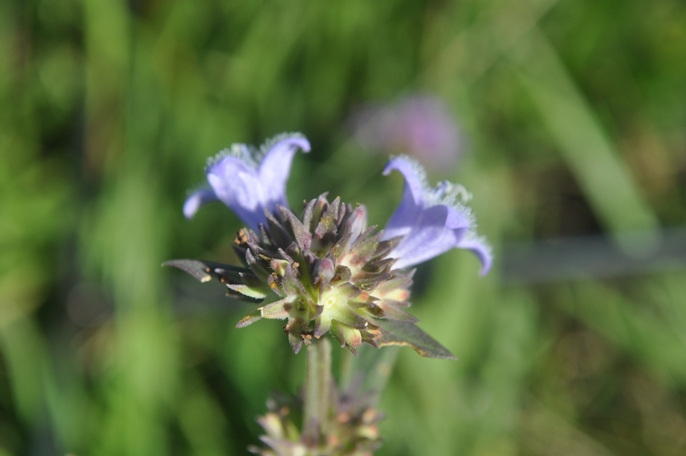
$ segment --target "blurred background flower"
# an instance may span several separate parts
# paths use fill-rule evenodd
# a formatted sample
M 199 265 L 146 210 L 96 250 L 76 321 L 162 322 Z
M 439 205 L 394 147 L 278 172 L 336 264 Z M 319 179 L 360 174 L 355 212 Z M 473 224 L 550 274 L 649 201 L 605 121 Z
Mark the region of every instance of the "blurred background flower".
M 377 104 L 367 104 L 359 107 L 350 119 L 355 138 L 363 147 L 371 152 L 383 152 L 387 154 L 406 154 L 415 157 L 423 164 L 435 172 L 450 172 L 456 166 L 463 148 L 463 139 L 456 122 L 443 101 L 439 97 L 424 95 L 410 95 L 402 98 L 398 101 L 389 105 Z
M 379 455 L 677 455 L 686 453 L 686 231 L 686 3 L 672 0 L 461 0 L 429 1 L 261 2 L 166 0 L 6 0 L 0 8 L 0 455 L 243 454 L 261 432 L 253 417 L 266 412 L 264 400 L 272 389 L 292 395 L 302 382 L 303 358 L 292 353 L 273 320 L 240 332 L 231 328 L 249 309 L 224 297 L 222 287 L 203 286 L 159 264 L 170 258 L 199 258 L 237 264 L 230 247 L 241 222 L 229 210 L 205 208 L 189 223 L 180 210 L 188 189 L 204 180 L 205 158 L 236 142 L 257 144 L 281 131 L 303 131 L 313 149 L 294 163 L 286 194 L 293 209 L 324 191 L 367 206 L 371 225 L 385 223 L 400 200 L 402 176 L 381 177 L 386 154 L 370 154 L 352 137 L 346 120 L 357 107 L 376 99 L 381 112 L 420 112 L 428 94 L 459 120 L 458 145 L 418 148 L 416 152 L 457 151 L 457 162 L 446 161 L 429 180 L 447 179 L 464 185 L 472 194 L 479 232 L 492 241 L 496 259 L 488 276 L 478 279 L 479 262 L 463 251 L 448 252 L 418 272 L 412 307 L 420 326 L 458 356 L 458 363 L 423 359 L 410 349 L 402 349 L 379 408 L 388 418 L 379 425 L 385 439 Z M 379 138 L 380 127 L 371 130 L 373 150 L 411 153 L 420 134 L 404 135 L 421 121 L 410 121 Z

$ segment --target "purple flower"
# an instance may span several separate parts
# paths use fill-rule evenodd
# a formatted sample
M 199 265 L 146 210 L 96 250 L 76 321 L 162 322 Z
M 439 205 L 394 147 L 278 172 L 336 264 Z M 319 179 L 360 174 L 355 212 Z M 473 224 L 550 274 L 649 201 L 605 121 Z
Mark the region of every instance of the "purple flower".
M 462 202 L 469 199 L 468 193 L 460 186 L 441 181 L 434 189 L 428 186 L 424 170 L 418 163 L 408 157 L 396 157 L 387 164 L 384 175 L 396 169 L 405 177 L 404 197 L 382 233 L 366 225 L 366 209 L 361 205 L 354 207 L 338 198 L 329 203 L 325 193 L 306 203 L 300 217 L 287 208 L 285 185 L 296 150 L 310 151 L 310 146 L 306 139 L 297 134 L 276 137 L 258 151 L 240 144 L 221 154 L 208 165 L 207 172 L 210 188 L 197 191 L 186 200 L 183 212 L 190 218 L 206 201 L 221 200 L 251 228 L 240 230 L 233 247 L 243 266 L 192 260 L 173 260 L 164 264 L 180 268 L 202 282 L 215 278 L 226 285 L 230 297 L 261 304 L 238 322 L 237 327 L 247 326 L 263 318 L 288 320 L 284 328 L 294 352 L 330 332 L 355 354 L 362 342 L 378 347 L 386 345 L 409 345 L 423 356 L 454 359 L 450 352 L 416 326 L 417 319 L 403 309 L 408 308 L 414 266 L 454 248 L 468 249 L 477 254 L 482 264 L 482 276 L 489 270 L 491 262 L 490 248 L 475 232 L 475 223 L 470 211 Z
M 481 275 L 489 271 L 491 264 L 490 248 L 484 240 L 476 235 L 474 219 L 469 209 L 462 202 L 468 200 L 470 196 L 463 187 L 443 181 L 434 188 L 428 186 L 425 171 L 418 162 L 407 157 L 396 157 L 389 162 L 384 171 L 385 176 L 393 170 L 399 171 L 405 179 L 403 199 L 386 226 L 382 239 L 400 238 L 388 257 L 396 259 L 393 269 L 404 269 L 431 259 L 453 248 L 461 248 L 473 251 L 482 263 Z M 265 211 L 277 213 L 277 205 L 288 207 L 285 195 L 285 186 L 295 152 L 299 149 L 309 153 L 310 143 L 300 134 L 283 134 L 270 140 L 258 150 L 243 144 L 235 144 L 212 159 L 206 170 L 210 187 L 197 190 L 189 196 L 184 205 L 184 214 L 190 219 L 204 203 L 220 200 L 234 211 L 245 224 L 254 231 L 258 231 L 260 224 L 266 223 Z
M 469 200 L 469 195 L 464 188 L 445 181 L 440 183 L 433 189 L 428 186 L 424 170 L 417 162 L 406 157 L 396 157 L 389 162 L 384 171 L 384 175 L 388 175 L 393 169 L 399 171 L 405 179 L 405 184 L 402 201 L 390 219 L 384 231 L 383 239 L 388 240 L 397 237 L 402 237 L 396 247 L 390 252 L 389 257 L 397 259 L 393 269 L 406 268 L 431 259 L 453 248 L 462 248 L 475 252 L 482 264 L 481 275 L 486 274 L 491 267 L 491 257 L 490 246 L 481 238 L 476 235 L 474 219 L 469 209 L 459 201 Z
M 453 168 L 459 158 L 463 140 L 456 121 L 440 98 L 423 95 L 411 95 L 393 104 L 385 106 L 372 104 L 361 108 L 351 119 L 355 137 L 362 147 L 371 151 L 381 151 L 393 154 L 408 154 L 418 159 L 432 169 L 440 171 Z
M 268 141 L 258 150 L 244 144 L 235 144 L 229 149 L 224 150 L 208 162 L 206 172 L 210 188 L 204 188 L 196 191 L 187 198 L 183 210 L 186 218 L 192 218 L 202 204 L 218 200 L 233 210 L 246 225 L 257 231 L 261 223 L 266 223 L 265 210 L 273 213 L 278 205 L 288 207 L 285 195 L 285 185 L 290 172 L 291 163 L 296 151 L 300 149 L 305 152 L 310 152 L 310 142 L 300 134 L 282 134 Z

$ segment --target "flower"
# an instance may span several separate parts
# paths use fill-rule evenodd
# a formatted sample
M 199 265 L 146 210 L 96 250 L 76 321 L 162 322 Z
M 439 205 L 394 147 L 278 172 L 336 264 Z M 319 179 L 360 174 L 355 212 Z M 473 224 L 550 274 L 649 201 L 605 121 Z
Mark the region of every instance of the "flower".
M 380 241 L 381 233 L 366 227 L 366 210 L 362 205 L 355 208 L 336 199 L 331 203 L 323 195 L 307 202 L 301 218 L 281 205 L 276 214 L 268 214 L 268 223 L 258 232 L 241 230 L 233 248 L 252 274 L 244 273 L 239 283 L 234 283 L 228 277 L 227 288 L 246 297 L 261 299 L 261 305 L 238 323 L 237 327 L 244 327 L 262 318 L 288 320 L 284 328 L 295 353 L 314 338 L 319 338 L 330 332 L 355 354 L 361 343 L 365 342 L 378 347 L 384 344 L 381 319 L 392 320 L 414 324 L 417 320 L 402 309 L 410 305 L 408 300 L 413 271 L 400 270 L 390 271 L 393 261 L 386 256 L 393 243 Z
M 453 168 L 459 160 L 464 140 L 457 123 L 442 99 L 430 95 L 409 95 L 390 105 L 370 104 L 362 107 L 353 114 L 350 122 L 355 138 L 362 147 L 370 151 L 381 151 L 393 154 L 408 154 L 418 159 L 432 169 L 439 171 Z
M 402 201 L 391 217 L 384 231 L 383 240 L 401 237 L 400 241 L 388 256 L 396 259 L 393 269 L 401 269 L 416 265 L 435 257 L 453 248 L 467 249 L 475 253 L 482 263 L 481 275 L 485 275 L 491 267 L 491 252 L 490 247 L 483 238 L 476 236 L 474 218 L 469 209 L 459 200 L 466 201 L 471 197 L 464 188 L 443 180 L 434 189 L 428 186 L 425 172 L 419 163 L 407 157 L 396 157 L 389 162 L 383 172 L 386 176 L 393 170 L 397 170 L 403 175 L 405 182 Z
M 209 161 L 206 171 L 210 187 L 197 190 L 188 197 L 184 205 L 184 213 L 187 218 L 192 218 L 201 205 L 216 200 L 220 200 L 236 213 L 243 222 L 254 230 L 258 230 L 260 224 L 266 224 L 265 211 L 275 212 L 277 205 L 288 206 L 285 195 L 285 184 L 290 172 L 291 163 L 296 151 L 300 149 L 305 152 L 310 152 L 310 144 L 301 134 L 284 134 L 276 137 L 266 143 L 258 150 L 243 144 L 234 144 L 230 149 L 226 149 Z
M 482 275 L 490 268 L 490 252 L 486 243 L 476 236 L 474 218 L 458 198 L 466 199 L 466 191 L 462 187 L 443 182 L 433 189 L 428 187 L 423 169 L 415 162 L 405 157 L 393 158 L 383 173 L 398 169 L 405 178 L 404 197 L 383 232 L 367 226 L 367 212 L 365 206 L 345 204 L 338 197 L 329 203 L 326 193 L 307 202 L 300 216 L 296 215 L 286 204 L 284 189 L 292 159 L 297 149 L 309 151 L 309 142 L 300 135 L 279 136 L 262 148 L 263 158 L 258 166 L 259 153 L 244 145 L 234 145 L 230 152 L 221 155 L 207 168 L 208 180 L 212 188 L 195 192 L 186 201 L 184 213 L 191 216 L 202 203 L 218 198 L 235 212 L 250 228 L 240 230 L 233 247 L 243 266 L 234 266 L 195 260 L 173 260 L 164 264 L 180 268 L 203 282 L 215 278 L 226 285 L 229 296 L 258 304 L 254 310 L 237 323 L 237 327 L 245 327 L 263 318 L 287 320 L 284 328 L 294 352 L 330 332 L 355 354 L 362 342 L 378 347 L 386 345 L 408 345 L 424 356 L 455 359 L 450 352 L 416 326 L 417 319 L 403 310 L 410 306 L 410 288 L 414 271 L 408 268 L 453 248 L 464 248 L 474 251 L 482 261 Z
M 249 451 L 260 456 L 307 455 L 332 455 L 369 456 L 381 446 L 381 439 L 379 431 L 379 423 L 383 417 L 374 405 L 374 394 L 364 394 L 356 384 L 347 390 L 341 390 L 331 381 L 331 395 L 325 431 L 320 434 L 307 426 L 299 432 L 296 420 L 304 413 L 303 398 L 298 396 L 292 397 L 274 394 L 267 402 L 268 412 L 256 419 L 266 434 L 260 437 L 264 447 L 250 446 Z

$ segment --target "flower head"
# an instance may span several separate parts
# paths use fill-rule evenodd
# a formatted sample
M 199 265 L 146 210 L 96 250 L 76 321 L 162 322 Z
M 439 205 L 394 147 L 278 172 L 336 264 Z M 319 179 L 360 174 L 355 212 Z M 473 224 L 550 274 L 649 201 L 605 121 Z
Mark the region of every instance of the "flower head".
M 324 194 L 306 203 L 300 216 L 288 208 L 284 194 L 284 188 L 293 155 L 297 149 L 309 150 L 309 143 L 301 136 L 292 135 L 279 138 L 264 149 L 264 157 L 258 166 L 255 152 L 243 145 L 234 146 L 231 153 L 220 157 L 207 168 L 211 189 L 194 193 L 186 202 L 184 213 L 192 215 L 200 204 L 212 199 L 219 199 L 229 206 L 250 227 L 239 231 L 233 248 L 243 263 L 241 267 L 194 260 L 175 260 L 165 263 L 184 270 L 203 282 L 214 278 L 225 284 L 230 296 L 259 304 L 256 308 L 238 323 L 238 327 L 247 326 L 262 318 L 286 320 L 284 329 L 295 352 L 329 332 L 354 353 L 363 342 L 378 347 L 385 345 L 408 345 L 424 356 L 454 359 L 452 354 L 415 325 L 418 320 L 403 310 L 409 306 L 410 288 L 414 271 L 407 268 L 436 256 L 452 248 L 465 248 L 476 252 L 483 264 L 482 274 L 490 268 L 490 255 L 487 245 L 474 234 L 474 221 L 469 211 L 457 198 L 465 190 L 444 181 L 432 190 L 428 187 L 421 167 L 410 159 L 401 157 L 391 160 L 384 173 L 395 169 L 402 173 L 406 180 L 403 200 L 389 221 L 384 232 L 368 226 L 365 206 L 345 204 L 338 197 L 330 202 Z
M 476 236 L 474 218 L 469 209 L 463 203 L 471 197 L 463 187 L 443 181 L 433 188 L 428 187 L 425 172 L 417 162 L 406 157 L 396 157 L 389 162 L 384 171 L 384 175 L 388 175 L 393 170 L 399 171 L 405 179 L 405 184 L 402 201 L 390 219 L 384 231 L 383 240 L 399 237 L 402 238 L 388 256 L 396 259 L 394 269 L 410 267 L 435 257 L 453 248 L 463 248 L 473 251 L 482 263 L 481 275 L 486 274 L 491 267 L 491 257 L 490 248 L 483 238 Z
M 261 448 L 254 446 L 249 447 L 249 451 L 260 456 L 307 455 L 311 454 L 328 455 L 369 456 L 381 446 L 381 439 L 379 431 L 379 423 L 383 417 L 374 404 L 374 395 L 363 394 L 355 384 L 350 390 L 340 390 L 332 383 L 330 420 L 327 424 L 326 434 L 319 435 L 310 429 L 298 430 L 297 419 L 304 412 L 303 398 L 274 395 L 267 402 L 269 410 L 265 415 L 258 417 L 257 421 L 265 433 L 260 439 L 265 446 Z
M 187 218 L 192 218 L 202 204 L 219 199 L 237 214 L 243 222 L 254 230 L 258 230 L 260 224 L 266 224 L 265 211 L 275 212 L 277 205 L 286 206 L 285 185 L 290 172 L 291 163 L 297 149 L 310 152 L 310 143 L 301 134 L 282 134 L 264 144 L 259 150 L 244 144 L 235 144 L 229 149 L 224 150 L 208 162 L 206 172 L 210 188 L 204 188 L 194 192 L 188 197 L 184 206 L 184 213 Z

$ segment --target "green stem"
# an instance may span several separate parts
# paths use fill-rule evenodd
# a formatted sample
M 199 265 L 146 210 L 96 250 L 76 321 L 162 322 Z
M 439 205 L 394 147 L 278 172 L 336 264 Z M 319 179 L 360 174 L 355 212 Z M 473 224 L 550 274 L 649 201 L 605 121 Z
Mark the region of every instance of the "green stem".
M 303 433 L 317 439 L 327 433 L 332 410 L 331 401 L 332 397 L 331 352 L 331 344 L 327 337 L 314 341 L 307 348 L 307 364 L 304 402 Z
M 332 366 L 331 349 L 331 345 L 328 337 L 324 337 L 318 342 L 319 348 L 319 379 L 320 383 L 319 388 L 319 405 L 320 431 L 323 435 L 329 427 L 329 422 L 332 409 L 332 384 L 333 382 L 331 370 Z
M 354 360 L 355 356 L 348 350 L 341 350 L 340 365 L 339 386 L 342 390 L 346 390 L 350 385 L 353 376 Z
M 317 415 L 319 411 L 318 402 L 319 379 L 318 360 L 318 345 L 316 342 L 307 346 L 307 355 L 306 378 L 304 398 L 303 432 L 308 432 L 312 423 L 318 421 Z

